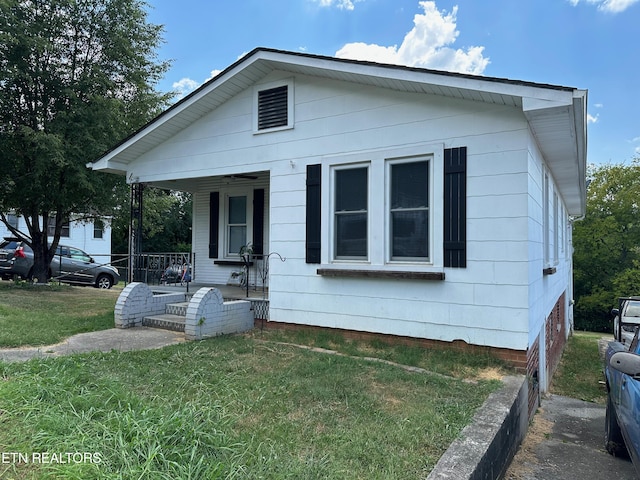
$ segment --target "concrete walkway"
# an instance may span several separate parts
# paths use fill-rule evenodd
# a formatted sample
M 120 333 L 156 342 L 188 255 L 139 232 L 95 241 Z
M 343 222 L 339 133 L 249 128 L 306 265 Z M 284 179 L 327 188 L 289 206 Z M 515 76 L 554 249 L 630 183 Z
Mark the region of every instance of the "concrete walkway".
M 608 454 L 604 449 L 605 406 L 556 395 L 548 395 L 542 399 L 542 406 L 535 415 L 524 442 L 513 460 L 505 478 L 507 480 L 603 480 L 607 479 L 624 480 L 632 480 L 638 478 L 632 464 L 628 459 L 616 458 Z
M 35 358 L 55 357 L 77 353 L 121 351 L 127 351 L 153 349 L 161 348 L 166 346 L 185 342 L 184 333 L 145 327 L 137 327 L 128 329 L 112 329 L 75 335 L 58 344 L 49 346 L 0 349 L 0 360 L 8 362 L 25 361 Z

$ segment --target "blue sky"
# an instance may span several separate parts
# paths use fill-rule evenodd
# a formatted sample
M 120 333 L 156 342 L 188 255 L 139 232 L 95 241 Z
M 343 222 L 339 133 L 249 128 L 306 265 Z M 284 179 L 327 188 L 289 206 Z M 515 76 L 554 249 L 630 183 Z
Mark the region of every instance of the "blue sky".
M 262 47 L 439 69 L 588 89 L 588 163 L 628 163 L 640 153 L 640 0 L 435 0 L 238 0 L 234 2 L 213 0 L 149 0 L 149 21 L 164 26 L 165 43 L 159 53 L 161 59 L 173 61 L 172 66 L 158 87 L 163 91 L 176 90 L 185 95 L 256 47 Z

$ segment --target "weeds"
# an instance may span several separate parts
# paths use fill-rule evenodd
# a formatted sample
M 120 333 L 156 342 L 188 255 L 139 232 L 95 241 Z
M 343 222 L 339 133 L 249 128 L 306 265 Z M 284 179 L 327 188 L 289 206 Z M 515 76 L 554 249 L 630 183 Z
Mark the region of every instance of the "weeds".
M 471 418 L 475 410 L 500 382 L 467 383 L 463 379 L 408 372 L 393 366 L 350 357 L 329 355 L 278 344 L 264 344 L 249 336 L 236 336 L 180 345 L 153 351 L 81 355 L 16 364 L 0 364 L 0 451 L 37 452 L 97 452 L 100 462 L 60 464 L 12 464 L 6 476 L 29 479 L 52 478 L 195 478 L 299 478 L 314 479 L 337 478 L 400 479 L 424 476 Z M 370 346 L 350 345 L 356 350 L 369 350 Z

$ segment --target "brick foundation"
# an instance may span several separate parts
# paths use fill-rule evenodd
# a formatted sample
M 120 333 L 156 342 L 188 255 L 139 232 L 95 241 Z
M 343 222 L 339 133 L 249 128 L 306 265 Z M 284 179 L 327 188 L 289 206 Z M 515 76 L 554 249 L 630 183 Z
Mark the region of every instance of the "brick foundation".
M 485 346 L 472 345 L 460 340 L 450 342 L 428 339 L 399 336 L 394 335 L 355 331 L 303 325 L 270 321 L 266 322 L 256 321 L 256 328 L 278 329 L 291 331 L 302 330 L 320 332 L 337 332 L 346 338 L 362 341 L 381 341 L 390 345 L 403 345 L 434 349 L 451 349 L 461 351 L 479 353 L 486 353 L 503 360 L 514 368 L 518 373 L 525 374 L 527 370 L 527 352 L 510 349 Z
M 538 337 L 527 353 L 527 370 L 528 392 L 528 413 L 529 417 L 531 419 L 540 404 L 539 368 L 539 337 Z
M 546 330 L 546 365 L 547 377 L 550 383 L 552 376 L 559 364 L 567 340 L 565 319 L 566 315 L 565 310 L 565 293 L 563 293 L 558 300 L 546 320 L 545 328 Z

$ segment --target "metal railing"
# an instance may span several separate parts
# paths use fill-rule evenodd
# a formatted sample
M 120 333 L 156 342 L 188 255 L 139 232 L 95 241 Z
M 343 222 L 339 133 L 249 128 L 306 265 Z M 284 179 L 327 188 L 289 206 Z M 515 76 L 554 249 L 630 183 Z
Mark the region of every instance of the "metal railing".
M 131 261 L 129 261 L 129 256 L 125 254 L 116 254 L 112 255 L 112 264 L 117 264 L 122 279 L 126 282 L 137 281 L 146 283 L 151 285 L 164 283 L 167 284 L 179 284 L 186 281 L 192 281 L 194 277 L 195 253 L 191 252 L 163 252 L 159 253 L 143 253 L 132 256 Z

